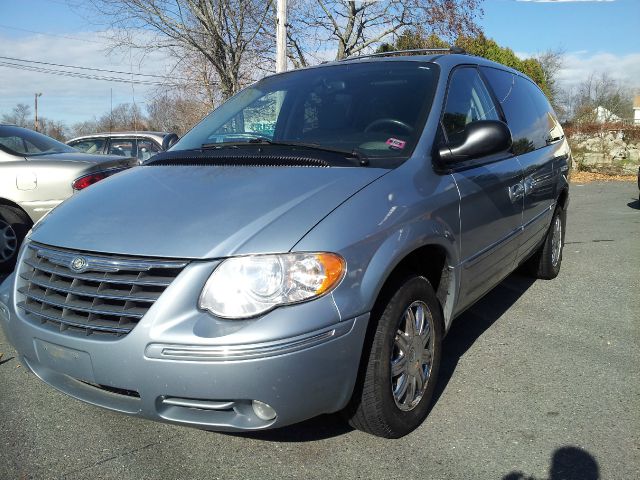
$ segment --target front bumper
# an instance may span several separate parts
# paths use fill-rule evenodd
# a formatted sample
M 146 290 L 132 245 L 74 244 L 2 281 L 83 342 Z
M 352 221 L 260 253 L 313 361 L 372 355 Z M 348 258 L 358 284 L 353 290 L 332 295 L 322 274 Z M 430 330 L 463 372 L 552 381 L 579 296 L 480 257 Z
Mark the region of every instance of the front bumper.
M 338 316 L 315 330 L 279 338 L 273 329 L 282 321 L 285 325 L 297 317 L 304 320 L 306 315 L 327 313 L 326 305 L 302 304 L 271 312 L 262 326 L 274 340 L 258 341 L 255 337 L 259 329 L 255 321 L 250 325 L 246 343 L 225 344 L 212 335 L 208 340 L 202 333 L 203 317 L 194 322 L 190 315 L 181 316 L 162 297 L 130 334 L 118 340 L 107 341 L 68 335 L 34 324 L 24 319 L 9 288 L 4 284 L 0 301 L 8 306 L 0 316 L 0 325 L 20 355 L 22 363 L 47 384 L 77 399 L 109 409 L 150 419 L 216 430 L 240 431 L 279 427 L 344 408 L 350 399 L 356 379 L 369 314 L 341 321 Z M 254 400 L 268 404 L 277 412 L 274 420 L 262 420 L 251 407 Z M 240 332 L 234 331 L 226 338 L 233 338 Z M 320 303 L 333 303 L 327 296 Z M 181 324 L 180 335 L 169 335 L 175 332 Z M 168 290 L 164 293 L 171 299 L 172 293 Z M 185 324 L 199 326 L 185 329 Z

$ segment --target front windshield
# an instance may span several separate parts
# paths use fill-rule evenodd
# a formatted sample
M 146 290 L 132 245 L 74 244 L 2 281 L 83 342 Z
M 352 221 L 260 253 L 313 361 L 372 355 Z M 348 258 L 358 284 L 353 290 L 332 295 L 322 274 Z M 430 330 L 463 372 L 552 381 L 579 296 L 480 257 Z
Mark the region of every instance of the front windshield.
M 0 126 L 0 148 L 14 155 L 30 156 L 57 153 L 66 153 L 77 152 L 77 150 L 40 133 L 25 128 L 10 126 Z
M 438 76 L 438 68 L 436 64 L 414 61 L 363 62 L 346 62 L 342 64 L 291 72 L 266 78 L 239 93 L 214 111 L 182 138 L 171 150 L 190 150 L 227 142 L 240 143 L 262 138 L 272 142 L 285 142 L 309 144 L 349 152 L 356 151 L 370 157 L 408 157 L 415 146 L 430 108 Z

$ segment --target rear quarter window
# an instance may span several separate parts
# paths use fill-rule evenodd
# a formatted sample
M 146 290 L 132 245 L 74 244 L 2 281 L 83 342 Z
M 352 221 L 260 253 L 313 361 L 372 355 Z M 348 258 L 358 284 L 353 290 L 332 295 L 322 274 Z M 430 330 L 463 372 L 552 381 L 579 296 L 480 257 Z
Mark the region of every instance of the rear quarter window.
M 481 70 L 487 79 L 504 112 L 513 137 L 513 152 L 517 155 L 526 153 L 546 146 L 546 141 L 549 135 L 549 127 L 548 112 L 541 110 L 539 105 L 540 101 L 536 101 L 533 94 L 544 96 L 531 82 L 517 75 L 501 70 L 489 67 L 481 67 Z

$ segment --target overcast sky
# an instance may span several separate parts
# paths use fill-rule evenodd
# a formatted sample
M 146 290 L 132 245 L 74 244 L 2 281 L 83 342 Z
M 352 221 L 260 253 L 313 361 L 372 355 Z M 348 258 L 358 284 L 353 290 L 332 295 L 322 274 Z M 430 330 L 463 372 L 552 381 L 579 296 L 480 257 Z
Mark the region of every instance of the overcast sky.
M 559 78 L 566 83 L 577 83 L 593 72 L 606 72 L 640 90 L 640 0 L 484 0 L 484 16 L 480 22 L 488 37 L 524 56 L 549 49 L 562 49 L 565 53 L 565 63 Z M 109 54 L 107 42 L 95 17 L 69 7 L 65 0 L 0 0 L 0 56 L 148 74 L 166 75 L 171 64 L 160 52 L 141 60 L 122 53 Z M 134 100 L 143 106 L 159 87 L 126 84 L 107 81 L 72 78 L 42 73 L 24 71 L 0 66 L 0 114 L 9 112 L 14 105 L 20 102 L 32 105 L 34 92 L 43 92 L 39 105 L 40 115 L 70 124 L 101 115 L 109 110 L 111 90 L 114 105 Z M 4 58 L 0 62 L 13 62 Z

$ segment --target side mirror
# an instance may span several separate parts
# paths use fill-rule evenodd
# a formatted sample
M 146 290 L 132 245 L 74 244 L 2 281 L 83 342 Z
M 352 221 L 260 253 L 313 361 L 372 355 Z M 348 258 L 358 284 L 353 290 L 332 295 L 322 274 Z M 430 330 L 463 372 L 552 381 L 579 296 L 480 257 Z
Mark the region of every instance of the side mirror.
M 174 134 L 176 133 L 172 133 L 168 135 L 167 135 L 163 138 L 162 145 L 162 150 L 165 151 L 172 147 L 179 139 L 178 135 Z
M 509 128 L 504 122 L 495 120 L 480 120 L 467 124 L 462 137 L 459 141 L 443 144 L 437 148 L 437 155 L 440 163 L 447 166 L 460 162 L 488 156 L 508 151 L 512 145 L 512 136 Z

